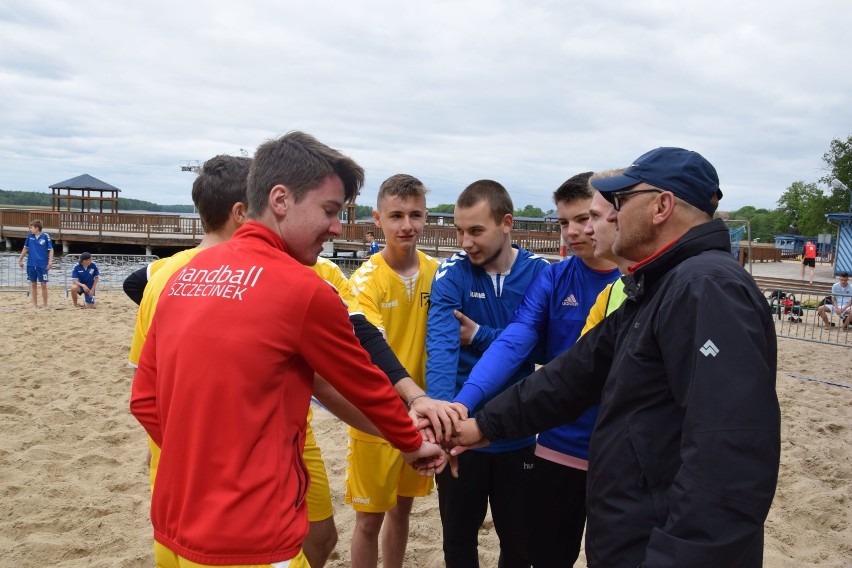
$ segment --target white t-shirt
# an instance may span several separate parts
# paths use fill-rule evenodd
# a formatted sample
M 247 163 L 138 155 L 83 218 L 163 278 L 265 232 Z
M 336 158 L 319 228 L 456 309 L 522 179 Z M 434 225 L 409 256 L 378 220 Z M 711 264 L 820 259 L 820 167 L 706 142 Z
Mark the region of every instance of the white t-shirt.
M 839 307 L 843 308 L 847 307 L 852 299 L 852 284 L 848 283 L 844 287 L 838 282 L 832 285 L 831 293 Z

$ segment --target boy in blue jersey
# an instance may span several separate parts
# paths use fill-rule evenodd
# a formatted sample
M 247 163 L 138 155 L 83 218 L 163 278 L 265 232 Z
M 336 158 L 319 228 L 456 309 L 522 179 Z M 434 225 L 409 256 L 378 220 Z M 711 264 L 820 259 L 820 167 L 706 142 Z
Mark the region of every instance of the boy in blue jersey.
M 31 295 L 34 308 L 38 308 L 37 291 L 37 283 L 41 283 L 41 288 L 43 303 L 43 307 L 47 308 L 48 302 L 47 288 L 48 276 L 54 257 L 52 241 L 49 235 L 43 231 L 43 222 L 39 219 L 35 219 L 29 225 L 30 233 L 27 237 L 19 257 L 19 266 L 24 269 L 23 258 L 27 254 L 27 263 L 26 267 L 27 277 L 31 284 Z
M 365 237 L 369 247 L 368 256 L 372 256 L 374 254 L 378 253 L 380 250 L 378 242 L 376 241 L 374 233 L 371 231 L 367 231 Z
M 454 400 L 465 406 L 458 411 L 472 414 L 488 400 L 516 381 L 517 371 L 540 344 L 544 348 L 545 360 L 549 361 L 576 342 L 598 295 L 605 286 L 618 278 L 620 273 L 611 261 L 594 257 L 594 244 L 585 232 L 593 195 L 588 183 L 592 171 L 571 177 L 557 189 L 554 195 L 562 236 L 573 254 L 566 261 L 549 265 L 530 285 L 510 324 L 483 356 Z M 593 407 L 576 421 L 539 434 L 535 452 L 530 508 L 530 557 L 535 568 L 573 565 L 578 556 L 585 522 L 585 491 L 589 441 L 597 414 L 597 407 Z
M 457 199 L 454 217 L 459 242 L 464 251 L 444 261 L 435 276 L 431 292 L 427 331 L 427 394 L 433 399 L 449 401 L 458 393 L 472 369 L 489 345 L 509 322 L 530 283 L 548 264 L 543 258 L 512 245 L 513 203 L 505 188 L 492 180 L 481 180 L 469 185 Z M 492 515 L 501 546 L 500 567 L 528 567 L 526 531 L 527 488 L 531 480 L 534 437 L 491 445 L 486 451 L 468 452 L 459 457 L 459 478 L 446 471 L 437 475 L 445 563 L 448 568 L 478 566 L 478 533 L 490 501 Z M 480 324 L 469 345 L 461 346 L 459 338 L 461 328 L 454 311 L 462 311 Z M 533 367 L 531 358 L 523 357 L 513 377 L 522 379 Z
M 79 262 L 74 267 L 71 274 L 72 284 L 70 291 L 74 307 L 78 307 L 78 296 L 83 294 L 84 300 L 83 308 L 94 308 L 96 286 L 99 280 L 99 271 L 97 266 L 93 261 L 90 253 L 84 251 L 79 258 Z

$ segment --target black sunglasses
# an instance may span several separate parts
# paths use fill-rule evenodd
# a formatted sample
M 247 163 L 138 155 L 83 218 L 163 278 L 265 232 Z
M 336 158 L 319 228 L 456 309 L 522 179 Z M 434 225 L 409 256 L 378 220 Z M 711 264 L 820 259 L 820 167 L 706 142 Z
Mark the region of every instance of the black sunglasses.
M 608 201 L 613 204 L 614 211 L 619 211 L 627 197 L 638 194 L 654 192 L 655 193 L 663 193 L 664 190 L 658 189 L 640 189 L 636 190 L 629 190 L 610 193 Z

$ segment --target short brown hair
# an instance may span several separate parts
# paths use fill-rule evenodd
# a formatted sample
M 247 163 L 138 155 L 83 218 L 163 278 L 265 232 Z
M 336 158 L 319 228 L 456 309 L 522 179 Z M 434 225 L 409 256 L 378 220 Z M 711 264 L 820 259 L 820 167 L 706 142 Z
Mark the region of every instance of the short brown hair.
M 364 171 L 355 161 L 336 150 L 320 142 L 311 135 L 298 131 L 292 131 L 279 138 L 267 141 L 258 147 L 253 160 L 248 179 L 248 212 L 250 217 L 257 217 L 265 211 L 270 192 L 273 187 L 280 184 L 292 192 L 297 203 L 301 201 L 309 191 L 317 188 L 328 176 L 336 175 L 344 185 L 344 200 L 352 203 L 359 193 L 364 181 Z
M 202 170 L 193 183 L 192 190 L 192 199 L 198 211 L 203 227 L 206 232 L 216 231 L 222 228 L 228 220 L 231 210 L 236 203 L 245 203 L 247 199 L 247 188 L 248 176 L 252 160 L 246 157 L 238 157 L 226 155 L 218 155 L 204 162 Z
M 456 206 L 462 208 L 467 208 L 472 207 L 483 200 L 488 202 L 493 217 L 498 224 L 502 223 L 506 214 L 513 214 L 514 210 L 512 200 L 507 190 L 499 183 L 495 181 L 486 179 L 476 181 L 467 186 L 459 196 L 456 202 Z
M 395 196 L 401 199 L 416 198 L 425 198 L 426 193 L 429 191 L 420 180 L 413 176 L 406 174 L 395 174 L 385 180 L 380 186 L 377 198 L 377 209 L 383 198 L 390 196 Z
M 593 192 L 589 185 L 589 180 L 594 173 L 590 171 L 573 176 L 561 184 L 553 194 L 553 199 L 556 204 L 563 203 L 571 203 L 580 199 L 589 199 L 593 196 Z
M 36 227 L 40 230 L 44 229 L 43 228 L 43 223 L 41 219 L 35 219 L 31 221 L 30 222 L 28 226 L 32 226 Z

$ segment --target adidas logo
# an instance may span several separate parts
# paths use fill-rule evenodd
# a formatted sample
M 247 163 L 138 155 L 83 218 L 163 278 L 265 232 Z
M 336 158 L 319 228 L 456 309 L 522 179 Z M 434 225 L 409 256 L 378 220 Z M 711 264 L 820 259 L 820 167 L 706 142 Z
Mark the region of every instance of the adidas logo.
M 717 347 L 712 341 L 708 339 L 707 342 L 698 350 L 706 357 L 711 356 L 715 357 L 720 351 Z
M 579 304 L 574 295 L 570 294 L 562 301 L 562 305 L 565 306 L 577 307 Z

